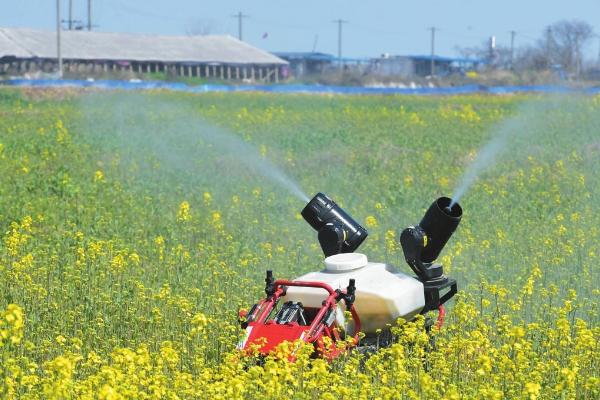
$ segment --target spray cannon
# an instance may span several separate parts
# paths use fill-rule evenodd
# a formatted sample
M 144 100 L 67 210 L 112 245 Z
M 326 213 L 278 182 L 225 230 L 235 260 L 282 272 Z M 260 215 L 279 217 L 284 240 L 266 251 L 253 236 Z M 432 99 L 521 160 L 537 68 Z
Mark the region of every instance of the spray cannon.
M 318 240 L 326 257 L 341 253 L 353 253 L 367 237 L 369 232 L 355 221 L 331 199 L 322 193 L 317 193 L 304 208 L 301 213 L 304 218 L 318 233 Z
M 462 209 L 458 203 L 453 204 L 451 199 L 444 197 L 440 197 L 431 205 L 418 225 L 405 228 L 400 237 L 400 242 L 407 262 L 419 279 L 424 284 L 426 305 L 426 311 L 437 309 L 457 292 L 456 281 L 444 275 L 443 266 L 434 262 L 459 224 L 462 216 Z M 440 292 L 447 288 L 451 288 L 446 294 L 440 297 Z
M 257 348 L 264 355 L 271 353 L 280 343 L 299 340 L 314 346 L 315 353 L 330 360 L 337 357 L 354 345 L 366 350 L 391 345 L 393 336 L 389 328 L 400 318 L 410 321 L 420 314 L 438 310 L 437 326 L 442 327 L 445 312 L 442 305 L 458 291 L 456 281 L 444 275 L 442 266 L 434 262 L 459 224 L 462 214 L 462 208 L 444 196 L 433 203 L 419 224 L 405 229 L 399 237 L 406 260 L 417 277 L 404 274 L 390 264 L 370 261 L 365 254 L 354 252 L 369 234 L 332 200 L 319 192 L 304 208 L 301 213 L 304 218 L 318 233 L 318 239 L 325 256 L 323 269 L 305 274 L 292 280 L 275 279 L 271 271 L 267 271 L 265 296 L 248 311 L 240 311 L 241 326 L 246 332 L 238 346 L 240 350 L 249 352 Z M 433 325 L 433 320 L 428 318 L 427 330 Z M 295 360 L 295 352 L 289 358 Z

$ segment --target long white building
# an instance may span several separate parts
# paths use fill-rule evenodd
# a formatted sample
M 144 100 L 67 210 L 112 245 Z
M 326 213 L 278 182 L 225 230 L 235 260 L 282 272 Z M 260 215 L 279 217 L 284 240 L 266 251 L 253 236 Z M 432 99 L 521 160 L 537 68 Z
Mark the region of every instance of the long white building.
M 94 73 L 117 71 L 130 71 L 134 73 L 163 72 L 184 76 L 234 80 L 278 81 L 287 74 L 288 63 L 281 58 L 227 35 L 189 36 L 173 36 L 142 34 L 92 32 L 91 31 L 61 31 L 61 51 L 65 72 Z M 35 30 L 24 28 L 0 28 L 0 74 L 21 73 L 38 71 L 51 72 L 57 70 L 57 41 L 56 32 Z

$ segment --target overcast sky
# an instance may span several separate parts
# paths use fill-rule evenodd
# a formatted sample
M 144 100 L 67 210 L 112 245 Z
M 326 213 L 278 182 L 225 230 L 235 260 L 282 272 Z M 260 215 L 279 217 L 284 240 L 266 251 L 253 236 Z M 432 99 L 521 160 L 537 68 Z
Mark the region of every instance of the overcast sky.
M 92 0 L 92 21 L 98 31 L 132 32 L 166 34 L 185 34 L 193 32 L 225 33 L 238 36 L 238 22 L 232 15 L 240 11 L 249 17 L 243 19 L 243 39 L 253 45 L 271 51 L 318 51 L 337 54 L 337 24 L 332 21 L 340 18 L 349 21 L 343 25 L 343 55 L 347 57 L 372 57 L 383 53 L 398 54 L 430 54 L 430 26 L 436 26 L 436 54 L 447 56 L 458 55 L 457 47 L 469 47 L 480 44 L 494 34 L 498 45 L 510 45 L 510 30 L 516 30 L 516 46 L 535 42 L 547 25 L 562 19 L 580 19 L 590 23 L 600 34 L 600 0 L 431 0 L 427 1 L 335 0 L 303 0 L 299 1 L 249 0 L 210 1 L 190 0 Z M 54 0 L 0 0 L 0 26 L 54 29 L 56 4 Z M 87 0 L 73 0 L 73 18 L 87 23 Z M 600 50 L 600 39 L 595 38 L 586 51 L 587 57 L 597 57 Z M 67 20 L 69 0 L 61 0 L 62 18 Z

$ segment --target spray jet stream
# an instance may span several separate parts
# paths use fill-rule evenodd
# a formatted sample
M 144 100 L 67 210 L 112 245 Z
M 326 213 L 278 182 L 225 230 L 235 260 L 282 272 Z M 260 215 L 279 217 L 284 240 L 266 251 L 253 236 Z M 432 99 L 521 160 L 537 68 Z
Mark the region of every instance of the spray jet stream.
M 188 175 L 195 180 L 220 184 L 219 179 L 237 179 L 249 173 L 262 177 L 284 189 L 303 202 L 308 202 L 309 198 L 296 183 L 273 162 L 263 156 L 256 146 L 222 127 L 215 126 L 202 117 L 197 110 L 184 102 L 138 94 L 107 94 L 93 94 L 82 99 L 80 105 L 83 115 L 88 121 L 90 134 L 98 136 L 93 138 L 105 146 L 112 141 L 118 152 L 127 154 L 135 164 L 150 164 L 145 172 L 150 172 L 152 164 L 156 161 L 178 176 Z M 103 110 L 101 115 L 93 114 L 99 109 Z
M 521 106 L 515 115 L 504 120 L 494 127 L 490 139 L 480 149 L 474 159 L 467 168 L 453 192 L 450 205 L 451 209 L 458 202 L 484 172 L 496 164 L 499 158 L 509 151 L 516 140 L 530 138 L 544 133 L 552 119 L 548 118 L 550 112 L 565 103 L 566 98 L 557 96 L 542 101 L 536 100 L 528 101 Z

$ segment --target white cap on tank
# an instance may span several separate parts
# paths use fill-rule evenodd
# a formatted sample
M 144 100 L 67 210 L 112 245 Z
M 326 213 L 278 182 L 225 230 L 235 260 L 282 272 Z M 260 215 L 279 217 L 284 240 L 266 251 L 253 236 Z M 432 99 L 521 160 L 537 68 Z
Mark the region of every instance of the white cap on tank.
M 341 253 L 334 255 L 330 256 L 325 259 L 326 270 L 334 272 L 349 271 L 361 268 L 367 265 L 368 261 L 366 255 L 361 253 Z

